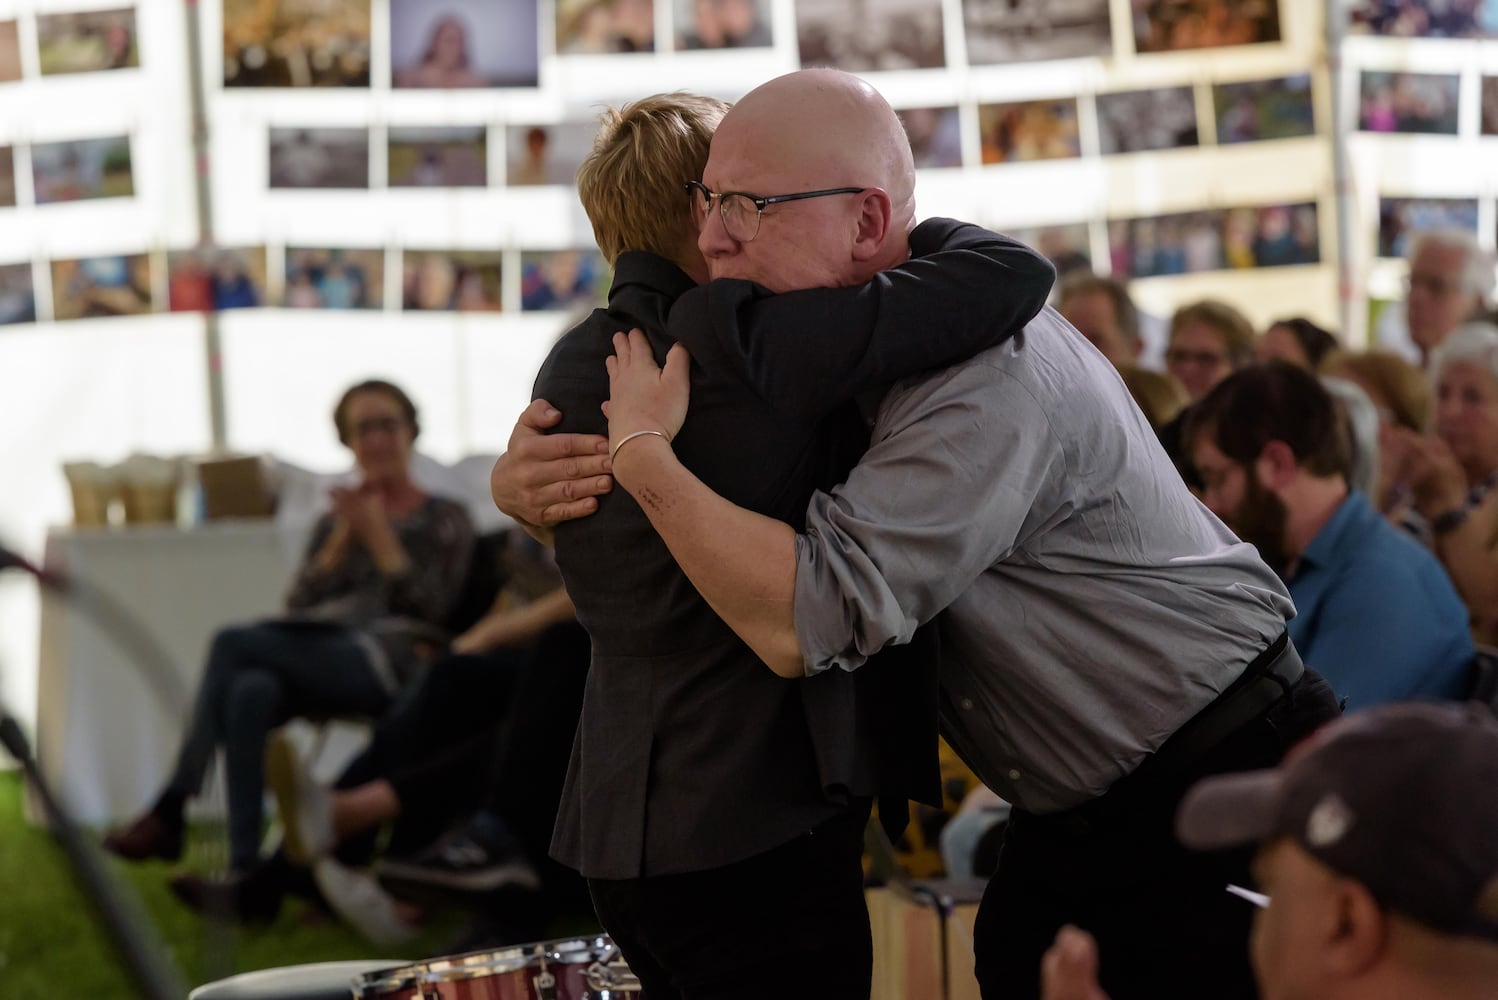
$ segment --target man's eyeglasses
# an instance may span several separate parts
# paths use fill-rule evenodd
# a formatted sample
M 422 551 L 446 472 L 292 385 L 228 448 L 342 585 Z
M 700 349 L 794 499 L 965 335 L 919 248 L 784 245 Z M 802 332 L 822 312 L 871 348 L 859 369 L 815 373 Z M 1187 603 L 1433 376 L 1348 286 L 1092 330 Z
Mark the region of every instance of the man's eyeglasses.
M 768 205 L 834 195 L 859 193 L 866 189 L 859 187 L 845 187 L 771 196 L 759 196 L 743 192 L 714 192 L 698 181 L 687 181 L 684 186 L 690 198 L 700 227 L 716 200 L 721 219 L 730 238 L 740 243 L 752 241 L 758 234 L 762 212 Z

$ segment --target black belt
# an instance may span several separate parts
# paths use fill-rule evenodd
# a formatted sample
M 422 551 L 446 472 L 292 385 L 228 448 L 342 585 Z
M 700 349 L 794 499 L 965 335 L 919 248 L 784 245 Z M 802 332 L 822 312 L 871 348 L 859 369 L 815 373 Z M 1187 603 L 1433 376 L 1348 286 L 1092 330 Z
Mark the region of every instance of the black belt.
M 1304 676 L 1306 667 L 1285 632 L 1254 659 L 1233 684 L 1180 728 L 1142 766 L 1176 771 L 1178 763 L 1191 762 L 1250 721 L 1260 716 L 1288 693 L 1289 689 Z

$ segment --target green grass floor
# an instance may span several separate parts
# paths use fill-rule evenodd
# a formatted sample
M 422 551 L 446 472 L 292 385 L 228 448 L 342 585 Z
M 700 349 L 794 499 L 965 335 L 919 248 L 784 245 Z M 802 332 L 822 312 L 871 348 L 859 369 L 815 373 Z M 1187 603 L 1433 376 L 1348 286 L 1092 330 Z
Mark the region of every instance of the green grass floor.
M 7 1000 L 110 1000 L 137 996 L 112 949 L 75 886 L 62 851 L 48 832 L 30 825 L 22 817 L 22 780 L 17 772 L 0 772 L 0 996 Z M 416 958 L 447 953 L 462 924 L 456 913 L 434 921 L 422 937 L 392 956 L 363 940 L 355 931 L 325 916 L 302 901 L 288 897 L 274 925 L 228 931 L 210 927 L 173 898 L 166 883 L 176 866 L 161 862 L 129 864 L 110 857 L 109 867 L 123 885 L 134 891 L 190 987 L 236 972 L 330 960 L 391 957 Z M 207 957 L 232 954 L 232 968 Z M 190 849 L 187 864 L 195 862 Z

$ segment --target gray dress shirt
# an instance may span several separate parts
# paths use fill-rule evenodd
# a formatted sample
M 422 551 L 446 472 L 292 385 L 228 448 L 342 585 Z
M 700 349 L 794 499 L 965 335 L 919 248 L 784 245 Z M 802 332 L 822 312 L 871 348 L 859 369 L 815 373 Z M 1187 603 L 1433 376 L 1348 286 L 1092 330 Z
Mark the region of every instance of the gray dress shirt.
M 1283 584 L 1263 562 L 1190 494 L 1110 363 L 1049 307 L 1014 340 L 953 368 L 899 384 L 880 405 L 871 447 L 843 486 L 815 496 L 797 546 L 796 625 L 809 672 L 855 668 L 881 646 L 907 641 L 916 627 L 942 612 L 942 729 L 950 744 L 986 784 L 1020 808 L 1039 814 L 1069 808 L 1103 793 L 1223 690 L 1284 627 L 1295 611 Z

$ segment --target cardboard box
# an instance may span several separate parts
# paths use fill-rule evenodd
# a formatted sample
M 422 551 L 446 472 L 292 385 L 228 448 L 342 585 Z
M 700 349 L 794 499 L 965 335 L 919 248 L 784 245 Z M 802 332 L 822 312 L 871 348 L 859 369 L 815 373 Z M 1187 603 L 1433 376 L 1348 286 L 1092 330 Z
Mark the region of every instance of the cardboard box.
M 233 518 L 262 518 L 272 516 L 274 509 L 274 494 L 270 490 L 260 458 L 251 456 L 201 460 L 197 468 L 205 520 Z

